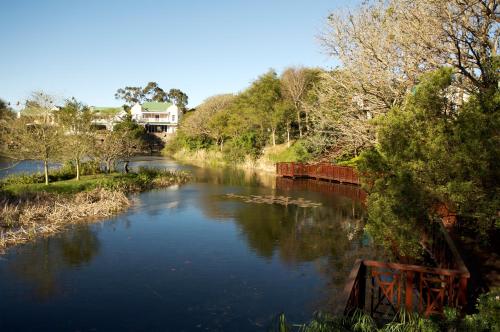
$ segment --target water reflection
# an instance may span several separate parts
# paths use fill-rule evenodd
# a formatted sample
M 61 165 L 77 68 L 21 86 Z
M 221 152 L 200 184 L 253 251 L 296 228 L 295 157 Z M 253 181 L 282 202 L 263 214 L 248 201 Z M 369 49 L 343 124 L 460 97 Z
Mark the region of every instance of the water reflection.
M 101 224 L 81 225 L 61 234 L 10 250 L 0 264 L 0 312 L 10 312 L 8 316 L 0 316 L 0 330 L 121 330 L 163 330 L 167 325 L 170 330 L 197 331 L 201 329 L 245 331 L 265 330 L 273 315 L 284 311 L 292 321 L 299 322 L 309 318 L 314 310 L 334 308 L 346 277 L 358 257 L 370 258 L 379 255 L 363 231 L 365 212 L 359 188 L 335 184 L 295 181 L 234 169 L 206 169 L 178 164 L 168 159 L 149 157 L 136 160 L 132 165 L 187 170 L 193 174 L 194 180 L 187 185 L 133 195 L 134 206 L 125 213 Z M 320 203 L 318 207 L 256 203 L 228 197 L 230 193 L 242 196 L 284 196 Z M 36 327 L 29 320 L 39 323 Z
M 31 290 L 35 299 L 40 301 L 44 301 L 64 292 L 63 286 L 58 281 L 58 277 L 64 270 L 78 268 L 88 265 L 99 252 L 100 244 L 95 231 L 92 231 L 89 225 L 79 225 L 69 232 L 62 233 L 57 236 L 39 240 L 34 243 L 19 247 L 18 252 L 15 259 L 8 260 L 6 264 L 1 266 L 7 273 L 11 273 L 24 282 Z

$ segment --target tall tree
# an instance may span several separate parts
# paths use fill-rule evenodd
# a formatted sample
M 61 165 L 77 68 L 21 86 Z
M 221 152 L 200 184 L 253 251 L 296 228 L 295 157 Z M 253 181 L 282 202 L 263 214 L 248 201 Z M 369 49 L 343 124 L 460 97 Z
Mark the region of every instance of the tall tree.
M 56 124 L 54 98 L 42 92 L 35 92 L 26 102 L 26 107 L 21 113 L 21 117 L 11 121 L 8 131 L 9 139 L 9 143 L 7 148 L 8 156 L 14 159 L 21 160 L 25 159 L 42 160 L 44 168 L 45 184 L 49 184 L 48 168 L 48 164 L 51 160 L 55 160 L 60 156 L 62 149 L 62 138 L 63 132 L 61 127 Z
M 76 170 L 76 179 L 80 180 L 80 167 L 82 159 L 91 156 L 94 150 L 95 140 L 94 131 L 92 125 L 92 113 L 90 109 L 74 98 L 72 98 L 67 100 L 64 106 L 57 113 L 60 124 L 65 129 L 64 146 L 63 145 L 64 154 L 69 157 L 74 161 Z
M 289 98 L 293 105 L 295 109 L 296 113 L 297 124 L 299 129 L 299 137 L 303 137 L 303 131 L 301 118 L 302 110 L 302 100 L 306 92 L 307 87 L 308 83 L 308 76 L 304 68 L 300 67 L 301 68 L 287 68 L 282 74 L 281 79 L 283 94 Z
M 170 98 L 168 94 L 155 82 L 149 82 L 144 88 L 140 87 L 128 86 L 118 89 L 115 94 L 115 98 L 122 100 L 129 106 L 133 105 L 137 103 L 141 103 L 150 101 L 165 102 L 169 102 Z
M 187 94 L 186 94 L 179 89 L 170 89 L 168 93 L 168 97 L 182 112 L 186 112 L 187 108 L 186 109 L 188 102 L 188 98 Z
M 455 82 L 471 93 L 477 90 L 494 88 L 498 73 L 493 70 L 493 63 L 498 55 L 500 14 L 498 0 L 398 0 L 382 1 L 374 0 L 365 2 L 353 12 L 341 12 L 333 13 L 328 17 L 328 29 L 321 37 L 326 51 L 339 58 L 345 68 L 345 75 L 341 77 L 339 83 L 356 92 L 363 101 L 362 107 L 375 115 L 387 112 L 393 105 L 401 105 L 406 95 L 418 81 L 420 74 L 450 64 L 461 78 Z
M 271 70 L 262 75 L 245 91 L 244 96 L 248 104 L 249 109 L 254 117 L 258 120 L 263 135 L 265 130 L 269 129 L 271 136 L 271 141 L 275 146 L 276 142 L 276 132 L 279 125 L 283 120 L 280 114 L 280 108 L 276 107 L 281 98 L 281 84 L 274 70 Z

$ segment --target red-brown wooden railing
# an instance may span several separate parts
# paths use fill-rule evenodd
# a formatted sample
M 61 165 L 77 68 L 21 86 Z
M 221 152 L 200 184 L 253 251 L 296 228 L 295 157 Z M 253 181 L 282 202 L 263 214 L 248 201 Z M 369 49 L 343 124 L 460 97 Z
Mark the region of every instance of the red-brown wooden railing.
M 437 268 L 405 264 L 389 263 L 367 260 L 357 260 L 346 284 L 343 295 L 344 314 L 348 314 L 357 308 L 367 311 L 374 317 L 384 317 L 389 318 L 402 308 L 412 312 L 418 312 L 426 316 L 442 313 L 444 307 L 461 308 L 465 307 L 467 296 L 467 285 L 470 274 L 452 241 L 440 222 L 436 222 L 431 229 L 428 239 L 431 245 L 429 249 L 437 264 Z
M 329 163 L 308 164 L 291 162 L 281 162 L 276 164 L 276 172 L 278 176 L 297 178 L 311 178 L 355 184 L 360 184 L 359 178 L 354 168 L 345 166 L 340 166 Z
M 348 314 L 357 308 L 369 311 L 372 317 L 382 317 L 389 318 L 402 308 L 412 312 L 418 312 L 426 316 L 442 313 L 444 307 L 462 308 L 466 305 L 467 293 L 467 285 L 470 274 L 448 233 L 443 227 L 443 223 L 449 223 L 449 218 L 456 218 L 453 214 L 441 212 L 442 221 L 436 222 L 431 225 L 429 232 L 425 234 L 423 243 L 435 262 L 436 267 L 430 267 L 414 265 L 383 262 L 357 259 L 347 281 L 342 297 L 344 314 Z M 354 184 L 361 184 L 358 175 L 353 168 L 326 163 L 308 164 L 289 162 L 276 163 L 276 172 L 278 176 L 293 178 L 310 178 Z M 286 187 L 289 183 L 283 179 L 276 182 Z M 308 181 L 307 186 L 317 186 L 312 184 Z M 331 187 L 334 192 L 336 187 Z

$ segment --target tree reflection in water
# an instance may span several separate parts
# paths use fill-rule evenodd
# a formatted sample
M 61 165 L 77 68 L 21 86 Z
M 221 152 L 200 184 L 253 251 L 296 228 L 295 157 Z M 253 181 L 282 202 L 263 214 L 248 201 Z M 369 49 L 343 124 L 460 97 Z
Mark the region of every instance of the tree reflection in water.
M 89 225 L 79 225 L 70 231 L 62 233 L 56 236 L 38 240 L 32 244 L 28 244 L 18 249 L 22 254 L 18 254 L 15 259 L 9 260 L 6 268 L 10 271 L 17 277 L 25 282 L 32 289 L 31 293 L 36 300 L 43 301 L 47 300 L 54 296 L 63 292 L 64 290 L 58 281 L 58 276 L 66 269 L 82 266 L 90 263 L 95 256 L 99 253 L 100 243 L 95 231 L 93 231 Z
M 360 188 L 345 185 L 322 182 L 318 184 L 311 180 L 291 180 L 276 178 L 272 189 L 260 186 L 242 188 L 244 194 L 268 196 L 271 189 L 273 195 L 300 198 L 323 203 L 318 207 L 300 207 L 296 205 L 267 204 L 239 201 L 225 195 L 217 196 L 218 202 L 213 202 L 214 196 L 202 196 L 200 204 L 203 208 L 204 213 L 212 218 L 233 220 L 238 226 L 249 247 L 259 256 L 270 260 L 277 256 L 285 265 L 294 266 L 303 263 L 313 263 L 329 282 L 329 287 L 325 291 L 330 292 L 332 296 L 326 296 L 328 303 L 323 305 L 336 305 L 337 294 L 344 286 L 346 278 L 357 258 L 362 257 L 366 259 L 380 257 L 382 253 L 374 249 L 373 245 L 364 231 L 365 210 L 363 201 L 364 193 L 360 193 Z M 261 184 L 260 179 L 253 182 Z

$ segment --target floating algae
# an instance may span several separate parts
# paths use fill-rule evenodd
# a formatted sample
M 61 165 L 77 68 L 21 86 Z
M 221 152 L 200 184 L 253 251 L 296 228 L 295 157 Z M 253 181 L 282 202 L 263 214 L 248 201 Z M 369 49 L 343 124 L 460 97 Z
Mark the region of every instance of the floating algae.
M 302 198 L 292 199 L 291 197 L 281 196 L 276 196 L 270 195 L 264 196 L 252 195 L 248 196 L 242 195 L 238 195 L 231 193 L 225 195 L 230 198 L 240 199 L 247 203 L 272 204 L 278 204 L 287 206 L 290 205 L 296 205 L 300 207 L 317 207 L 321 206 L 321 203 L 316 203 Z

